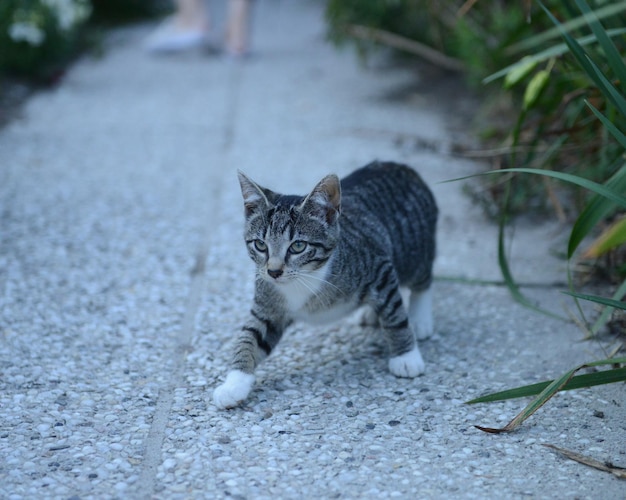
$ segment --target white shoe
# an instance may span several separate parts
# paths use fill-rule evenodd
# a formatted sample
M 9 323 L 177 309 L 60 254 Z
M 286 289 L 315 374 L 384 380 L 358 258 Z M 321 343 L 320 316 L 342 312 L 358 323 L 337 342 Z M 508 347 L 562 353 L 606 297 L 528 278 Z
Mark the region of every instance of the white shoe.
M 148 37 L 144 45 L 146 50 L 155 53 L 168 53 L 181 52 L 195 49 L 206 48 L 209 44 L 209 40 L 208 31 L 201 29 L 184 29 L 176 25 L 172 19 L 167 20 Z

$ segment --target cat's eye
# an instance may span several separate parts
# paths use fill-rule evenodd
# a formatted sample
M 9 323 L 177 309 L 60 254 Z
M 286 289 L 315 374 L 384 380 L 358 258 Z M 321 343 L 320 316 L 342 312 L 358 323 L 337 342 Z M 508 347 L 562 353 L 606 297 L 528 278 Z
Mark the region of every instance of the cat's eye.
M 307 243 L 303 241 L 297 240 L 292 243 L 289 248 L 290 253 L 294 254 L 298 254 L 303 252 L 306 248 L 307 247 Z
M 266 252 L 267 250 L 267 244 L 261 240 L 254 240 L 254 246 L 257 251 L 262 252 Z

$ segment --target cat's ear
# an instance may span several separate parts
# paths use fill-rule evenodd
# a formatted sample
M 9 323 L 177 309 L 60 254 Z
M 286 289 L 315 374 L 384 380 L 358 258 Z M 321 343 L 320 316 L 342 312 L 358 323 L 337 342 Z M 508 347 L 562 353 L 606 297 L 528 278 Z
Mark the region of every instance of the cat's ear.
M 310 210 L 315 215 L 321 216 L 321 218 L 329 224 L 334 223 L 340 214 L 341 206 L 341 192 L 340 181 L 336 175 L 332 174 L 323 178 L 316 186 L 303 203 L 302 207 Z
M 270 192 L 265 190 L 240 171 L 238 171 L 238 176 L 244 201 L 245 216 L 248 217 L 260 208 L 266 208 L 270 206 L 267 194 Z

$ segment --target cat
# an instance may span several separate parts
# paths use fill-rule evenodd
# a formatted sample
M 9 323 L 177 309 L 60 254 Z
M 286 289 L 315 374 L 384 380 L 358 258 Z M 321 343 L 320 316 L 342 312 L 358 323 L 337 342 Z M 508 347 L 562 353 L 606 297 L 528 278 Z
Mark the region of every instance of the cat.
M 424 362 L 415 340 L 429 337 L 433 331 L 431 282 L 435 248 L 435 235 L 438 211 L 434 196 L 418 174 L 408 166 L 390 162 L 375 161 L 355 171 L 340 181 L 336 175 L 325 176 L 307 196 L 283 195 L 259 186 L 241 172 L 238 173 L 244 202 L 245 237 L 248 253 L 256 265 L 255 295 L 249 318 L 236 340 L 231 368 L 223 384 L 216 388 L 213 395 L 216 406 L 223 409 L 237 406 L 247 398 L 255 382 L 254 370 L 275 348 L 286 328 L 294 321 L 324 322 L 340 318 L 362 306 L 370 306 L 389 343 L 389 371 L 399 377 L 414 377 L 424 372 Z M 411 293 L 407 315 L 398 286 L 408 287 Z

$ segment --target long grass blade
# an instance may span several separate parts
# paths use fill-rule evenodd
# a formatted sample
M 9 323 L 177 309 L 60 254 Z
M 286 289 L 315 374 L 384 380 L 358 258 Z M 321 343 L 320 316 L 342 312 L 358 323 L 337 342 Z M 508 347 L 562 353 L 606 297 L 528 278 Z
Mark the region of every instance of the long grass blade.
M 568 258 L 571 258 L 581 242 L 597 224 L 601 220 L 608 216 L 615 208 L 615 203 L 605 197 L 600 195 L 595 195 L 589 202 L 579 215 L 572 228 L 568 244 Z M 626 193 L 626 165 L 624 165 L 604 184 L 607 188 L 616 193 Z
M 527 56 L 521 60 L 506 67 L 484 78 L 482 82 L 486 84 L 498 79 L 521 67 L 533 63 L 537 64 L 562 55 L 566 53 L 569 49 L 566 43 L 560 43 L 534 54 Z M 598 41 L 594 34 L 575 39 L 582 46 L 586 46 Z M 626 28 L 613 28 L 605 32 L 608 37 L 613 38 L 626 34 Z
M 594 12 L 589 7 L 587 3 L 583 0 L 576 0 L 577 5 L 583 14 L 604 52 L 608 63 L 618 79 L 623 92 L 626 93 L 626 66 L 623 61 L 622 57 Z
M 526 51 L 530 48 L 535 47 L 546 41 L 557 37 L 561 35 L 563 30 L 570 32 L 587 24 L 588 22 L 585 16 L 580 16 L 560 25 L 562 27 L 555 27 L 511 46 L 508 50 L 512 53 Z M 621 12 L 626 11 L 626 1 L 616 2 L 617 3 L 608 4 L 595 10 L 595 15 L 598 20 L 613 16 Z
M 591 367 L 615 364 L 622 364 L 626 363 L 626 357 L 596 361 L 585 364 L 571 370 L 566 373 L 559 378 L 554 380 L 513 419 L 505 427 L 499 428 L 494 428 L 475 426 L 480 430 L 489 433 L 507 433 L 515 430 L 545 404 L 570 381 L 577 371 Z
M 622 147 L 626 148 L 626 135 L 622 132 L 603 114 L 595 108 L 592 104 L 587 101 L 585 101 L 586 104 L 591 110 L 594 114 L 603 124 L 607 129 L 615 138 L 619 142 Z
M 610 299 L 605 297 L 574 292 L 568 292 L 564 291 L 563 293 L 570 296 L 589 301 L 601 304 L 613 308 L 622 310 L 626 310 L 626 302 L 618 300 Z
M 626 100 L 608 80 L 602 72 L 597 66 L 589 57 L 575 39 L 569 35 L 562 25 L 543 4 L 542 2 L 538 2 L 541 7 L 552 21 L 560 30 L 561 34 L 572 53 L 587 74 L 606 97 L 611 100 L 621 113 L 626 117 Z
M 588 62 L 595 74 L 595 77 L 591 77 L 597 82 L 601 82 L 597 85 L 606 98 L 610 100 L 616 107 L 622 116 L 626 116 L 626 99 L 612 83 L 608 79 L 604 73 L 600 69 L 592 59 L 588 58 Z
M 543 175 L 574 184 L 592 191 L 609 199 L 621 207 L 626 208 L 626 197 L 620 192 L 584 178 L 567 173 L 548 170 L 525 168 L 513 168 L 509 169 L 502 169 L 495 172 L 514 172 L 534 174 L 539 175 Z
M 621 217 L 602 232 L 585 251 L 582 257 L 585 258 L 597 258 L 617 248 L 626 243 L 626 217 Z
M 626 381 L 626 367 L 598 372 L 574 376 L 561 390 L 565 391 L 619 382 Z M 537 395 L 550 385 L 554 381 L 550 380 L 490 394 L 467 401 L 466 404 L 470 404 L 487 403 Z
M 608 321 L 611 315 L 614 310 L 612 307 L 606 307 L 602 312 L 590 330 L 593 334 L 597 334 L 600 330 Z M 621 285 L 612 296 L 612 300 L 621 301 L 626 295 L 626 280 L 624 280 Z
M 505 242 L 505 226 L 503 221 L 501 221 L 499 229 L 498 242 L 498 262 L 504 282 L 514 300 L 523 306 L 534 311 L 559 320 L 566 321 L 568 319 L 552 312 L 539 307 L 534 304 L 522 293 L 511 272 L 506 253 Z
M 559 180 L 572 183 L 601 195 L 609 199 L 622 208 L 626 208 L 626 197 L 617 191 L 600 184 L 578 176 L 561 172 L 548 170 L 529 168 L 509 168 L 490 171 L 448 180 L 441 182 L 443 183 L 459 181 L 479 176 L 490 175 L 505 173 L 526 173 L 546 176 L 555 178 Z

